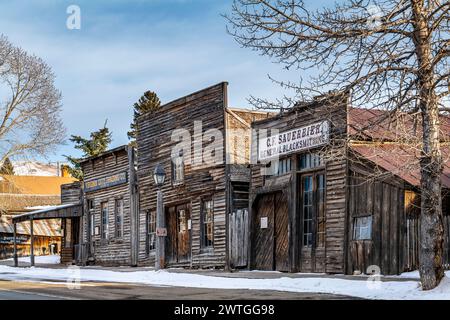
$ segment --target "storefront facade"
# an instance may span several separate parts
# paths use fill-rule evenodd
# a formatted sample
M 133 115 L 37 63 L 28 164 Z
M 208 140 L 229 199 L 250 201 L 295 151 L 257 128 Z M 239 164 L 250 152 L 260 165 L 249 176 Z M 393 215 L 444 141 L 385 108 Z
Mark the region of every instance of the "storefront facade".
M 268 118 L 269 114 L 265 112 L 256 112 L 227 108 L 227 83 L 220 83 L 168 103 L 155 113 L 142 116 L 139 120 L 139 133 L 137 138 L 138 168 L 137 175 L 139 187 L 140 209 L 140 221 L 139 260 L 141 264 L 153 265 L 155 257 L 156 217 L 156 193 L 157 189 L 153 180 L 153 172 L 158 163 L 162 164 L 166 173 L 166 180 L 162 188 L 164 204 L 165 227 L 167 231 L 165 238 L 165 265 L 170 268 L 175 266 L 200 268 L 215 267 L 225 267 L 228 261 L 233 267 L 247 267 L 246 251 L 237 252 L 247 240 L 244 228 L 237 230 L 233 225 L 248 220 L 248 200 L 250 176 L 249 162 L 250 148 L 250 122 L 256 119 Z M 180 142 L 179 135 L 187 135 L 187 141 L 174 159 L 172 153 Z
M 394 168 L 387 165 L 392 162 L 388 157 L 393 154 L 402 159 L 400 150 L 390 150 L 382 160 L 376 158 L 380 148 L 378 140 L 363 140 L 355 133 L 354 124 L 361 120 L 361 116 L 373 115 L 370 110 L 350 108 L 347 95 L 340 95 L 297 106 L 289 111 L 269 119 L 253 123 L 254 132 L 252 152 L 256 165 L 252 166 L 250 202 L 251 217 L 249 254 L 251 258 L 250 265 L 252 269 L 298 272 L 343 273 L 347 274 L 380 272 L 384 274 L 397 274 L 417 267 L 419 235 L 418 216 L 410 212 L 411 200 L 406 198 L 414 189 L 417 193 L 419 182 L 410 180 L 397 169 L 403 166 L 400 159 Z M 444 221 L 448 224 L 448 209 L 444 205 Z M 445 251 L 448 257 L 449 246 L 446 239 Z M 444 176 L 450 172 L 450 168 L 446 166 Z M 387 143 L 391 149 L 395 141 Z M 443 184 L 444 190 L 448 190 L 449 185 Z M 448 240 L 448 225 L 446 227 L 446 238 Z M 372 154 L 364 152 L 368 148 Z

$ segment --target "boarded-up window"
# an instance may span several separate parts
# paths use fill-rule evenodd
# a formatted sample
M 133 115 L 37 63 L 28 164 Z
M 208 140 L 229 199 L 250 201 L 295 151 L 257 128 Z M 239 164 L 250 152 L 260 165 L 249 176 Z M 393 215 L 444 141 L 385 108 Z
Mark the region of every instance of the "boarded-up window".
M 207 200 L 203 201 L 202 208 L 202 247 L 204 248 L 208 248 L 213 246 L 213 224 L 214 216 L 213 201 L 209 199 L 210 200 Z
M 354 218 L 354 234 L 353 236 L 354 240 L 370 240 L 372 237 L 372 216 L 366 216 L 364 217 L 358 217 Z
M 106 202 L 102 202 L 101 205 L 101 233 L 102 239 L 108 239 L 109 226 L 108 221 L 108 203 Z
M 123 225 L 124 207 L 124 203 L 123 199 L 116 199 L 115 204 L 115 235 L 118 239 L 123 237 Z

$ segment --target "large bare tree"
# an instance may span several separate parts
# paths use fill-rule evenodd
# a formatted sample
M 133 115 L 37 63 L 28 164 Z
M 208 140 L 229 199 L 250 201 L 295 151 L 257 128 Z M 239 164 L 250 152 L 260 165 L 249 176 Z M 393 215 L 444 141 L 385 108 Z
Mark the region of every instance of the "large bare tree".
M 292 102 L 300 98 L 306 100 L 331 90 L 348 91 L 352 93 L 352 105 L 383 109 L 389 114 L 409 113 L 419 115 L 421 129 L 419 138 L 421 178 L 421 235 L 420 272 L 423 290 L 435 288 L 444 276 L 442 263 L 443 241 L 441 178 L 443 160 L 441 152 L 440 112 L 449 112 L 449 83 L 450 69 L 449 62 L 450 44 L 449 13 L 450 3 L 446 0 L 356 0 L 340 1 L 326 8 L 313 10 L 300 0 L 234 0 L 231 13 L 225 17 L 229 20 L 229 31 L 242 46 L 256 50 L 288 68 L 301 69 L 299 83 L 277 81 L 282 85 L 295 90 L 296 94 Z M 270 103 L 254 98 L 253 103 L 267 107 L 277 107 L 278 103 Z
M 54 83 L 55 77 L 50 67 L 41 59 L 26 52 L 22 49 L 11 44 L 6 37 L 0 34 L 0 164 L 10 157 L 47 156 L 56 146 L 62 143 L 65 136 L 65 130 L 60 117 L 61 105 L 61 94 L 55 87 Z

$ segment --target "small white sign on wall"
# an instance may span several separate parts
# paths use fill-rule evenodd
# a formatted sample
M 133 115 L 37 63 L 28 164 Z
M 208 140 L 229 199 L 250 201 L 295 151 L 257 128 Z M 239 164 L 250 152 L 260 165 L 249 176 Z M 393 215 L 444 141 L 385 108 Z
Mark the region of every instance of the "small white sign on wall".
M 268 217 L 261 217 L 260 222 L 260 227 L 261 229 L 265 229 L 268 228 Z
M 94 235 L 100 235 L 100 227 L 98 226 L 95 227 Z
M 188 219 L 187 223 L 188 221 L 188 230 L 191 230 L 191 224 L 192 226 L 191 219 Z

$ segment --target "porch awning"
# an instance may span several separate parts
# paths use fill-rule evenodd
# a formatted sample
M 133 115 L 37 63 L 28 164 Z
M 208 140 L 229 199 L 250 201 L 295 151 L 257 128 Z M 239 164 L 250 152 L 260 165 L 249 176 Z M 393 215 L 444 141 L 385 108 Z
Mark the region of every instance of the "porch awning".
M 34 211 L 12 217 L 12 223 L 17 223 L 25 221 L 34 220 L 53 219 L 57 218 L 61 218 L 82 217 L 82 205 L 78 203 L 76 204 L 67 204 L 59 205 L 39 210 Z

